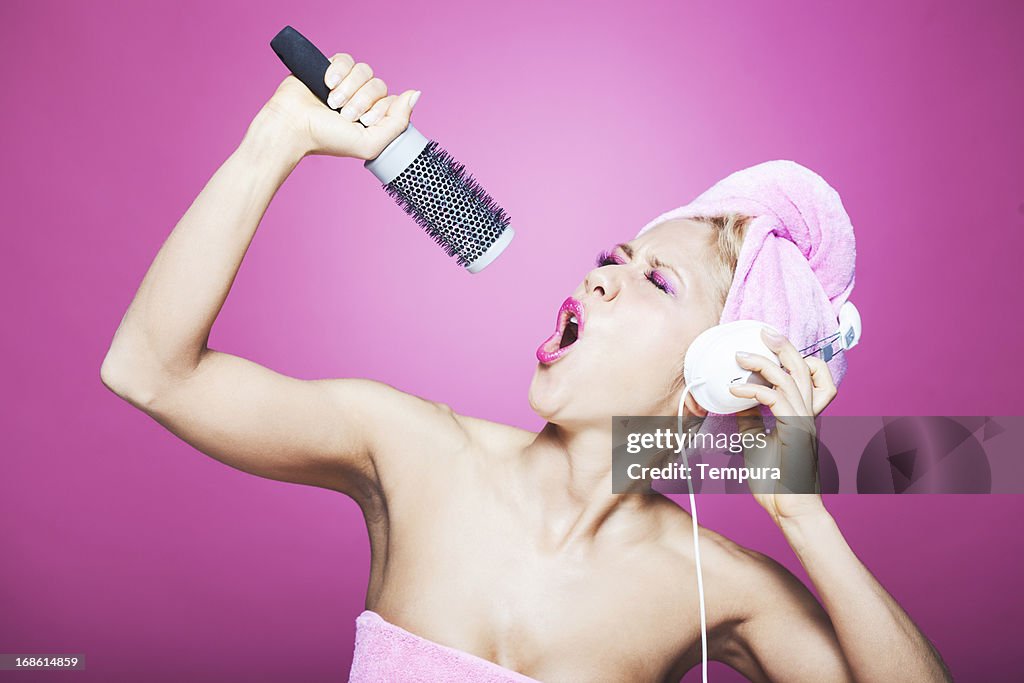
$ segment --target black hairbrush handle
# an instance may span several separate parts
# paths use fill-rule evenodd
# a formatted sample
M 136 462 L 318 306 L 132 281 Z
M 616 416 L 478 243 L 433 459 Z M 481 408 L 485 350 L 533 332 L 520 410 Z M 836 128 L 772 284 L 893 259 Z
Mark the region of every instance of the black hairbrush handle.
M 290 26 L 286 26 L 272 39 L 270 46 L 290 71 L 297 78 L 326 105 L 330 91 L 323 80 L 331 61 L 320 50 L 301 34 Z

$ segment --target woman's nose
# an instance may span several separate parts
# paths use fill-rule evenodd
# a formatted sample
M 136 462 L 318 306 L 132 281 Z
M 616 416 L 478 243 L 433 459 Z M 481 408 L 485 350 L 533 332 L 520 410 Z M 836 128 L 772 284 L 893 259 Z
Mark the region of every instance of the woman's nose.
M 590 271 L 585 280 L 585 287 L 587 292 L 597 295 L 606 300 L 613 299 L 617 294 L 619 290 L 619 278 L 611 272 L 614 269 L 606 267 L 599 267 Z

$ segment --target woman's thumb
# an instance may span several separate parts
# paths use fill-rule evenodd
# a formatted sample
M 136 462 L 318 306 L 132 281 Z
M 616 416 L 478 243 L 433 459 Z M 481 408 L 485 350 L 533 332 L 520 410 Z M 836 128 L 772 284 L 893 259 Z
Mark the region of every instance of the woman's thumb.
M 420 90 L 407 90 L 400 96 L 392 106 L 393 111 L 388 113 L 393 115 L 396 119 L 402 122 L 403 126 L 408 124 L 414 107 L 421 94 Z
M 374 158 L 389 144 L 406 130 L 409 126 L 412 110 L 420 94 L 419 90 L 409 90 L 395 97 L 382 120 L 378 124 L 369 126 L 364 130 L 367 135 L 365 139 L 370 149 L 363 154 L 369 154 L 368 158 Z

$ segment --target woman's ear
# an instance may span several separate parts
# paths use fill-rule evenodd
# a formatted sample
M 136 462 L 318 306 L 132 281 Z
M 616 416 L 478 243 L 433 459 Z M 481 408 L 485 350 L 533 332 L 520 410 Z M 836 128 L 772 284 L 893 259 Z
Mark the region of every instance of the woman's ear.
M 702 418 L 707 416 L 708 411 L 698 404 L 692 393 L 688 393 L 685 401 L 686 413 L 690 415 L 694 415 Z

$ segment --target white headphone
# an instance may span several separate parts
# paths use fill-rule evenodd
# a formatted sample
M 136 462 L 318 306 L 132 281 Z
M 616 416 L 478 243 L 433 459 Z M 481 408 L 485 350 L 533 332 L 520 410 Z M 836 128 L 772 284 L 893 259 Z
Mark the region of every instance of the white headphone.
M 762 342 L 759 329 L 764 328 L 779 333 L 773 326 L 757 320 L 739 320 L 710 328 L 699 335 L 688 348 L 684 361 L 684 380 L 699 405 L 710 412 L 725 415 L 748 409 L 759 404 L 756 400 L 734 396 L 729 390 L 731 385 L 741 383 L 753 383 L 771 386 L 759 373 L 743 368 L 736 363 L 735 354 L 738 350 L 764 355 L 781 367 L 778 357 Z M 852 302 L 848 301 L 841 306 L 838 318 L 839 330 L 801 350 L 803 357 L 820 353 L 827 362 L 836 352 L 832 345 L 838 340 L 841 351 L 848 351 L 859 342 L 862 328 L 860 314 Z

